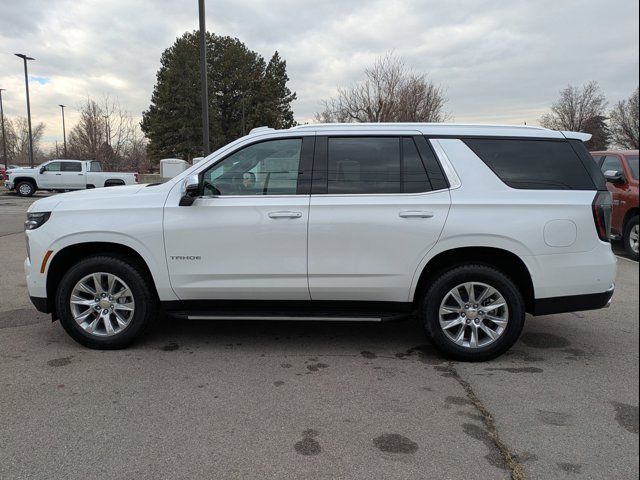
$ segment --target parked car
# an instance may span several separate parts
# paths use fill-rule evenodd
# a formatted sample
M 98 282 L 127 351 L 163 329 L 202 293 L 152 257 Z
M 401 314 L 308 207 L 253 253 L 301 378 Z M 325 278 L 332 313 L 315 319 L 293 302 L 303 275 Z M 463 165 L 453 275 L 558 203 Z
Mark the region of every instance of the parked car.
M 55 191 L 76 190 L 136 184 L 138 180 L 138 173 L 125 173 L 103 172 L 101 162 L 97 161 L 69 160 L 51 160 L 35 168 L 17 168 L 7 171 L 7 179 L 4 186 L 10 190 L 15 190 L 18 195 L 25 197 L 32 196 L 37 190 L 51 190 Z
M 6 170 L 5 166 L 0 166 L 0 179 L 5 181 L 8 179 L 6 174 Z M 16 168 L 21 168 L 16 165 L 13 165 L 9 164 L 9 170 Z
M 25 262 L 28 290 L 36 309 L 52 314 L 75 340 L 89 348 L 114 349 L 130 345 L 162 310 L 176 319 L 383 321 L 416 315 L 437 348 L 452 358 L 475 361 L 496 357 L 512 346 L 522 331 L 526 311 L 534 316 L 607 307 L 613 295 L 617 263 L 609 242 L 611 199 L 604 177 L 583 144 L 589 135 L 529 127 L 426 124 L 302 125 L 288 130 L 260 129 L 222 148 L 165 184 L 76 192 L 38 200 L 29 208 L 26 231 L 29 254 Z
M 621 240 L 628 255 L 635 260 L 639 260 L 639 182 L 638 178 L 639 172 L 639 151 L 634 149 L 629 151 L 609 151 L 591 152 L 594 158 L 607 179 L 607 185 L 613 196 L 612 232 L 614 239 Z

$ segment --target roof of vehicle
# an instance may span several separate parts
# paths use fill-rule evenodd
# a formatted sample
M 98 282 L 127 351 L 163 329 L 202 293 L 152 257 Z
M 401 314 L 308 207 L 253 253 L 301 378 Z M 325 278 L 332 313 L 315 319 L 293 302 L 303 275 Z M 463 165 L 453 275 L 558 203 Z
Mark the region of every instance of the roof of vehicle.
M 521 125 L 462 124 L 454 123 L 335 123 L 323 124 L 319 123 L 301 125 L 293 127 L 289 130 L 310 130 L 318 132 L 339 130 L 366 131 L 415 130 L 425 135 L 434 136 L 489 136 L 512 137 L 553 138 L 568 138 L 586 141 L 591 138 L 591 134 L 576 132 L 556 131 L 537 126 Z M 256 133 L 265 131 L 266 127 L 260 127 L 251 131 Z

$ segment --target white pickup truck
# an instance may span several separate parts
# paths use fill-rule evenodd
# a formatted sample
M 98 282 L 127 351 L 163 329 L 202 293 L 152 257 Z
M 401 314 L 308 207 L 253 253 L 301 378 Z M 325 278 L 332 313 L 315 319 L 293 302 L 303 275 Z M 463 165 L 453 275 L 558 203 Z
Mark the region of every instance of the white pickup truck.
M 103 172 L 101 162 L 97 161 L 73 160 L 59 160 L 55 159 L 44 163 L 36 168 L 17 168 L 8 170 L 6 174 L 8 179 L 5 183 L 5 187 L 10 190 L 15 190 L 18 195 L 25 197 L 31 196 L 38 190 L 51 190 L 55 191 L 76 190 L 136 184 L 139 179 L 138 173 L 125 173 Z

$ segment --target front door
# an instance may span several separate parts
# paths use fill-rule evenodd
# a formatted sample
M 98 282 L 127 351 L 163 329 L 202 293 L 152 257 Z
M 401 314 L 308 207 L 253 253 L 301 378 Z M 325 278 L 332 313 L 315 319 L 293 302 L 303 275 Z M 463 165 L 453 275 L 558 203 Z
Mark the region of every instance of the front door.
M 408 302 L 413 278 L 417 267 L 428 252 L 436 243 L 443 228 L 450 206 L 450 196 L 447 183 L 434 155 L 423 136 L 353 136 L 349 137 L 317 137 L 309 229 L 309 286 L 312 300 L 321 300 Z
M 37 182 L 39 188 L 49 189 L 60 188 L 59 186 L 62 182 L 62 173 L 61 168 L 62 162 L 58 161 L 54 161 L 47 164 L 43 167 L 41 172 L 38 173 L 38 178 Z
M 166 205 L 164 223 L 166 252 L 172 288 L 181 300 L 310 300 L 307 279 L 307 228 L 309 208 L 309 182 L 303 180 L 310 174 L 314 137 L 309 136 L 297 138 L 289 137 L 258 142 L 237 150 L 201 174 L 202 194 L 191 206 Z

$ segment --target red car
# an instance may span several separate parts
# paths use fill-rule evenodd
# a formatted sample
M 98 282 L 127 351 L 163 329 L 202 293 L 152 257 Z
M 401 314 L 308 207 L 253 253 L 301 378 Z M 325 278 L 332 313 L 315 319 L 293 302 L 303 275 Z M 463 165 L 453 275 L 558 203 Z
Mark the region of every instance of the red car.
M 628 151 L 608 151 L 592 152 L 592 155 L 605 175 L 608 187 L 612 194 L 613 198 L 612 233 L 615 238 L 623 240 L 625 249 L 631 258 L 637 261 L 639 257 L 639 180 L 639 150 L 630 150 Z

